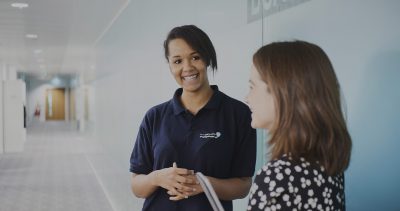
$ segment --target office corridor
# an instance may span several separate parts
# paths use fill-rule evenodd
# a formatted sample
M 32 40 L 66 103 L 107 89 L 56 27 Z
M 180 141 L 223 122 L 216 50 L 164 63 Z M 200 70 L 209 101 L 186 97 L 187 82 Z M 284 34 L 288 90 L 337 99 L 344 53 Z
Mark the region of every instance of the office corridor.
M 48 122 L 46 123 L 37 123 L 27 130 L 27 139 L 24 152 L 20 153 L 10 153 L 0 155 L 0 202 L 2 211 L 69 211 L 73 210 L 86 211 L 111 211 L 112 209 L 105 195 L 85 154 L 83 143 L 85 140 L 84 136 L 76 132 L 76 126 L 63 122 Z

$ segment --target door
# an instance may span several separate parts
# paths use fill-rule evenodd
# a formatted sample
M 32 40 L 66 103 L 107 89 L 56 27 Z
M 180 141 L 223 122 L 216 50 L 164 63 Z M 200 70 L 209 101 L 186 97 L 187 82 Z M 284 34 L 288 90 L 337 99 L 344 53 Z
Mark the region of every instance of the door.
M 48 89 L 46 92 L 46 120 L 65 120 L 65 89 L 63 88 L 57 88 L 55 89 Z

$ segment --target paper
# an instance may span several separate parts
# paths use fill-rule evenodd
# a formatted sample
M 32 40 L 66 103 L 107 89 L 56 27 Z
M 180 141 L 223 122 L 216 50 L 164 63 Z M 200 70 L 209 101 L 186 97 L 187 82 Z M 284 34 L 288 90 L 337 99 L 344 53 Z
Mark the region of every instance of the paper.
M 196 175 L 197 178 L 212 207 L 214 211 L 224 211 L 224 209 L 210 182 L 209 181 L 201 172 L 197 172 Z

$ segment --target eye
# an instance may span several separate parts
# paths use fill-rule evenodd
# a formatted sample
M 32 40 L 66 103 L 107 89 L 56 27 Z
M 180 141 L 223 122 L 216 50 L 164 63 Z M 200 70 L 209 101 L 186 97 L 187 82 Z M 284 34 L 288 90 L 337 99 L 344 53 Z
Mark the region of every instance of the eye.
M 179 64 L 183 61 L 180 59 L 176 59 L 178 60 L 174 60 L 173 63 L 175 64 Z
M 193 60 L 200 60 L 201 58 L 202 57 L 195 55 L 197 56 L 193 56 L 192 59 Z

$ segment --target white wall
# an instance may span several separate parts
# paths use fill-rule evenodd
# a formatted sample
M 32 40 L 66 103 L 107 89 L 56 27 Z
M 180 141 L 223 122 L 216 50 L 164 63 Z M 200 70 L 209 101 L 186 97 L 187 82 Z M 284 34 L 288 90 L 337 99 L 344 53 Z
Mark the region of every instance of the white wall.
M 398 22 L 400 18 L 400 1 L 394 0 L 375 1 L 371 0 L 338 0 L 334 1 L 324 0 L 312 0 L 294 8 L 264 18 L 264 40 L 266 44 L 271 41 L 300 39 L 312 42 L 321 46 L 331 59 L 342 87 L 347 106 L 348 124 L 353 141 L 353 152 L 350 167 L 346 173 L 346 192 L 347 210 L 400 210 L 397 195 L 400 185 L 400 169 L 398 164 L 400 157 L 398 150 L 400 146 L 399 140 L 400 132 L 400 86 L 398 82 L 400 78 L 400 28 Z
M 5 81 L 10 80 L 15 80 L 17 79 L 16 68 L 13 66 L 9 65 L 3 61 L 0 60 L 0 154 L 4 152 L 5 140 L 5 130 L 3 129 L 7 126 L 5 126 L 6 120 L 5 121 L 6 116 L 4 113 L 5 106 L 4 105 L 4 93 Z
M 4 132 L 3 139 L 4 152 L 19 152 L 23 151 L 26 138 L 26 131 L 24 127 L 24 116 L 23 107 L 25 100 L 25 83 L 21 80 L 7 80 L 3 82 L 3 109 L 4 113 L 3 118 L 3 128 Z
M 173 27 L 185 24 L 194 24 L 200 27 L 209 35 L 215 46 L 217 53 L 219 69 L 214 78 L 210 75 L 211 83 L 218 84 L 222 91 L 240 100 L 244 99 L 248 85 L 248 73 L 250 69 L 251 54 L 261 45 L 261 20 L 247 25 L 247 16 L 246 1 L 216 1 L 212 0 L 200 1 L 189 0 L 185 1 L 172 0 L 168 1 L 158 0 L 156 1 L 132 1 L 97 45 L 97 79 L 91 83 L 96 91 L 95 102 L 96 133 L 97 137 L 93 143 L 94 149 L 89 157 L 100 178 L 113 205 L 116 210 L 139 210 L 142 206 L 142 200 L 135 198 L 130 192 L 129 157 L 135 141 L 139 125 L 145 113 L 150 107 L 170 99 L 178 86 L 170 74 L 168 66 L 163 54 L 163 42 L 168 32 Z M 236 203 L 235 210 L 244 210 L 248 200 L 244 199 Z
M 5 64 L 1 62 L 0 63 L 0 154 L 4 153 L 4 134 L 3 123 L 4 119 L 3 108 L 3 84 L 5 68 Z

